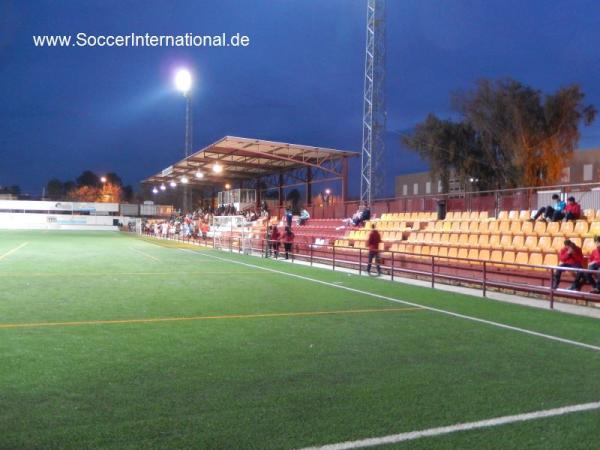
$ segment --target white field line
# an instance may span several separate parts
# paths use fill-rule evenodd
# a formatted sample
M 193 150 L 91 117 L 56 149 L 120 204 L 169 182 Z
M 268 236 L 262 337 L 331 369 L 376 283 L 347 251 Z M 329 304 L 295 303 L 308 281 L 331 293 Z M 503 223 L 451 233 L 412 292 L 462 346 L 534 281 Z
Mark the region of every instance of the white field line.
M 7 257 L 25 246 L 30 242 L 25 242 L 1 255 L 0 256 L 0 260 L 1 260 Z
M 600 352 L 600 346 L 598 346 L 542 333 L 527 329 L 479 318 L 442 309 L 423 305 L 378 294 L 353 288 L 324 281 L 300 275 L 247 263 L 217 256 L 205 253 L 201 253 L 187 249 L 179 249 L 184 252 L 228 262 L 262 270 L 280 274 L 327 286 L 369 296 L 380 299 L 393 302 L 421 308 L 447 315 L 489 325 L 534 336 Z
M 521 414 L 500 417 L 474 422 L 463 423 L 447 426 L 378 437 L 312 447 L 307 447 L 301 450 L 332 450 L 355 449 L 381 445 L 392 444 L 427 437 L 431 437 L 458 432 L 491 427 L 508 424 L 564 415 L 579 412 L 596 410 L 600 409 L 600 401 L 591 403 L 581 404 Z
M 131 247 L 131 249 L 140 254 L 148 258 L 150 258 L 156 261 L 160 261 L 160 259 L 154 256 L 144 252 L 134 247 Z

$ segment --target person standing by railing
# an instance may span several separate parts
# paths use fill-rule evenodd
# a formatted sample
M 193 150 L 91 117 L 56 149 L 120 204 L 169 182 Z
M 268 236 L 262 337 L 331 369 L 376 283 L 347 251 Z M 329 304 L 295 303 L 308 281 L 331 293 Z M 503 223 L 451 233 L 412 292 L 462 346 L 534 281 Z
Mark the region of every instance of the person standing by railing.
M 286 260 L 289 259 L 289 254 L 292 250 L 293 243 L 294 239 L 294 234 L 291 229 L 290 227 L 286 227 L 282 238 L 283 244 L 284 242 L 285 258 Z
M 367 273 L 371 276 L 371 268 L 373 259 L 375 259 L 377 270 L 377 276 L 381 275 L 380 259 L 379 252 L 379 246 L 382 241 L 380 233 L 376 229 L 374 222 L 371 226 L 372 230 L 369 234 L 367 241 L 367 246 L 369 251 L 368 258 Z

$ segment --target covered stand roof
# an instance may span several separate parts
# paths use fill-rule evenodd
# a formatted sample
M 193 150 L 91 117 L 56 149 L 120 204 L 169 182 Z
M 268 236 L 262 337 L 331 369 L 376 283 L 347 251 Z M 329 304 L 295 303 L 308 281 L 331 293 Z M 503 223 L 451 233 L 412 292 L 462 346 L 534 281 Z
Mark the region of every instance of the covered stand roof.
M 208 185 L 219 184 L 225 181 L 248 180 L 308 167 L 323 171 L 334 176 L 341 176 L 340 172 L 336 167 L 335 162 L 347 157 L 356 157 L 360 153 L 325 148 L 253 139 L 227 136 L 219 140 L 143 181 L 143 183 L 160 184 L 174 181 L 179 184 L 182 176 L 186 176 L 190 185 Z M 217 173 L 213 170 L 213 166 L 218 163 L 223 169 L 222 173 Z M 195 176 L 197 172 L 201 172 L 203 177 L 199 178 Z

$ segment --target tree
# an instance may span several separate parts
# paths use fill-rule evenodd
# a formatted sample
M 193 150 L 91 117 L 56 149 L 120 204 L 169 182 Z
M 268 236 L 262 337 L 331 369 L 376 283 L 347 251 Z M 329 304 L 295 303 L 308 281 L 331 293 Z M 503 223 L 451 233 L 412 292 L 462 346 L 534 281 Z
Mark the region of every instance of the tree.
M 286 195 L 286 199 L 289 203 L 291 201 L 292 212 L 298 212 L 299 210 L 299 201 L 301 196 L 299 191 L 297 189 L 293 189 Z
M 134 198 L 134 191 L 132 186 L 131 185 L 127 185 L 127 186 L 122 187 L 122 199 L 127 202 L 131 202 Z
M 418 152 L 431 163 L 433 173 L 441 177 L 443 187 L 446 192 L 449 173 L 452 169 L 463 182 L 468 176 L 480 179 L 480 188 L 505 188 L 523 185 L 534 186 L 558 182 L 563 168 L 568 165 L 579 138 L 579 124 L 590 125 L 595 118 L 596 110 L 593 106 L 584 104 L 584 94 L 578 85 L 561 88 L 553 94 L 544 96 L 541 92 L 512 79 L 498 81 L 480 80 L 474 90 L 454 95 L 453 104 L 463 120 L 458 122 L 444 121 L 430 114 L 423 123 L 417 125 L 414 135 L 402 138 L 405 145 Z
M 69 200 L 73 201 L 82 202 L 96 202 L 101 196 L 101 189 L 97 187 L 92 186 L 82 185 L 83 186 L 76 187 L 69 191 L 67 196 Z
M 117 186 L 123 186 L 122 180 L 116 173 L 112 172 L 105 174 L 106 181 L 110 183 Z
M 46 197 L 52 200 L 60 200 L 65 194 L 65 186 L 63 182 L 56 178 L 52 178 L 54 179 L 49 180 L 46 186 Z
M 80 176 L 76 178 L 76 183 L 78 187 L 86 186 L 93 187 L 99 187 L 101 184 L 100 177 L 93 172 L 86 169 Z

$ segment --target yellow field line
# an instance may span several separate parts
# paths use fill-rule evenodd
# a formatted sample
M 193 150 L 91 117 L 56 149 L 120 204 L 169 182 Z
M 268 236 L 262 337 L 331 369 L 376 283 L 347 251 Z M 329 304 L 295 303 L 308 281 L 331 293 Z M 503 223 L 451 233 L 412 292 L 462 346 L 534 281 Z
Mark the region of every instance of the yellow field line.
M 131 247 L 132 249 L 133 250 L 147 257 L 160 262 L 160 259 L 154 256 L 144 252 L 140 250 L 133 247 Z
M 4 259 L 5 258 L 14 253 L 20 249 L 26 246 L 29 242 L 25 242 L 15 248 L 12 249 L 5 253 L 1 255 L 0 256 L 0 260 Z
M 249 274 L 256 275 L 272 275 L 261 271 L 227 271 L 195 271 L 193 272 L 100 272 L 78 273 L 50 272 L 30 272 L 0 273 L 0 278 L 5 277 L 59 277 L 63 276 L 72 277 L 78 276 L 83 277 L 106 276 L 118 276 L 122 275 L 127 276 L 132 276 L 139 275 L 143 276 L 164 275 L 203 275 L 207 274 L 214 275 Z
M 412 307 L 404 307 L 402 308 L 357 309 L 345 310 L 323 311 L 295 312 L 281 313 L 245 314 L 222 315 L 216 316 L 171 317 L 140 319 L 106 320 L 83 321 L 65 322 L 48 322 L 26 323 L 10 323 L 0 324 L 0 329 L 28 328 L 41 327 L 79 326 L 86 325 L 123 324 L 135 324 L 182 321 L 217 320 L 236 319 L 268 318 L 285 317 L 319 316 L 330 315 L 353 314 L 408 311 L 421 310 L 424 308 Z

